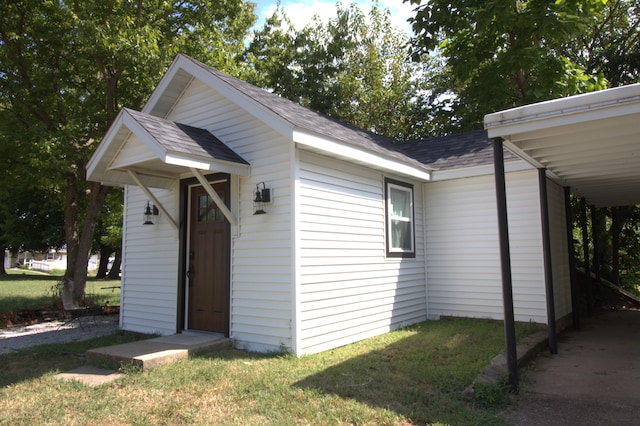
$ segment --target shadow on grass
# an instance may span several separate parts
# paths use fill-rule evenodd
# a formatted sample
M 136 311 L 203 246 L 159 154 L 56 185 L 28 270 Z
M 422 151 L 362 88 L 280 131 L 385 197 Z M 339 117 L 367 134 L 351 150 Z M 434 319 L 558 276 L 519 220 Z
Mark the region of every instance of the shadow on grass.
M 51 310 L 56 308 L 56 300 L 50 295 L 42 295 L 40 296 L 3 296 L 0 302 L 0 314 L 12 312 L 14 314 L 22 310 Z
M 352 399 L 370 406 L 390 410 L 410 420 L 412 424 L 498 424 L 503 423 L 494 416 L 501 407 L 488 407 L 466 398 L 462 392 L 475 378 L 482 369 L 501 348 L 501 325 L 480 320 L 456 320 L 452 321 L 453 327 L 443 323 L 437 324 L 432 330 L 430 321 L 413 328 L 418 332 L 386 346 L 346 360 L 307 377 L 293 385 L 299 388 L 334 395 L 344 399 Z
M 84 355 L 86 350 L 146 339 L 154 336 L 118 330 L 111 334 L 79 342 L 73 342 L 61 344 L 47 344 L 36 346 L 7 354 L 0 354 L 0 365 L 2 365 L 2 373 L 0 377 L 0 388 L 37 378 L 47 374 L 67 371 L 85 364 Z

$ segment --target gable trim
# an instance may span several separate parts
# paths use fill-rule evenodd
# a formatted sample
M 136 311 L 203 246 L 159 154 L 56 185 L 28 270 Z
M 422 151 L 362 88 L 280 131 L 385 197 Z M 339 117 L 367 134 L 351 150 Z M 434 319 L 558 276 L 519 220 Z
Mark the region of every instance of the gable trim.
M 263 122 L 268 123 L 276 131 L 285 137 L 292 139 L 293 127 L 289 122 L 264 106 L 247 95 L 239 91 L 221 78 L 213 74 L 185 55 L 178 54 L 176 58 L 154 91 L 142 110 L 143 113 L 154 115 L 162 110 L 159 105 L 166 90 L 174 81 L 174 77 L 182 70 L 211 87 L 213 87 L 222 95 Z M 167 117 L 168 111 L 161 116 Z M 191 82 L 189 80 L 185 87 Z

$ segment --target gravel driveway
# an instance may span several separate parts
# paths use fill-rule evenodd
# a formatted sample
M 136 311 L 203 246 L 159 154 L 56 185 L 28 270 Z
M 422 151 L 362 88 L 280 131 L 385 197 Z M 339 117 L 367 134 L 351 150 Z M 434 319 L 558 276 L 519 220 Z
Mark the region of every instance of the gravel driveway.
M 5 354 L 31 347 L 46 344 L 57 344 L 81 341 L 109 334 L 116 330 L 118 326 L 118 315 L 100 315 L 96 316 L 89 316 L 70 321 L 55 320 L 26 326 L 13 327 L 5 329 L 0 329 L 0 354 Z

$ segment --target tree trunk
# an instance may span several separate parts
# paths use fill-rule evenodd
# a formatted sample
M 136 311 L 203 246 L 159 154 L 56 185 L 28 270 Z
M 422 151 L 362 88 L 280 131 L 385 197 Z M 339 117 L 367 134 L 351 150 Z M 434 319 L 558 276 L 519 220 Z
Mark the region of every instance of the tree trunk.
M 96 274 L 96 278 L 102 279 L 107 277 L 108 267 L 109 256 L 113 251 L 113 249 L 101 243 L 100 248 L 100 260 L 98 269 Z
M 120 273 L 122 257 L 122 249 L 121 247 L 115 250 L 115 256 L 114 261 L 107 277 L 109 279 L 120 279 Z
M 611 270 L 613 283 L 619 286 L 620 284 L 620 258 L 619 254 L 620 250 L 620 235 L 624 221 L 622 220 L 620 209 L 617 207 L 612 207 L 612 223 L 610 229 L 612 240 L 612 253 Z
M 7 271 L 6 273 L 4 262 L 5 258 L 5 250 L 7 249 L 3 249 L 3 259 L 0 265 L 0 275 L 7 275 Z
M 598 248 L 597 254 L 594 249 L 593 267 L 592 265 L 593 270 L 596 274 L 604 270 L 608 270 L 608 266 L 610 265 L 610 246 L 606 224 L 607 209 L 592 207 L 592 232 L 595 246 L 599 247 Z M 599 266 L 599 270 L 597 270 L 597 266 Z
M 79 197 L 77 175 L 69 172 L 67 179 L 65 214 L 65 231 L 67 243 L 67 269 L 63 278 L 63 287 L 61 293 L 62 304 L 65 310 L 74 309 L 81 307 L 84 299 L 87 276 L 87 270 L 93 238 L 99 212 L 109 189 L 96 182 L 90 182 L 88 190 L 81 193 L 87 196 L 88 200 L 81 233 L 78 232 L 80 228 L 79 215 Z M 84 167 L 80 166 L 79 174 L 84 173 Z

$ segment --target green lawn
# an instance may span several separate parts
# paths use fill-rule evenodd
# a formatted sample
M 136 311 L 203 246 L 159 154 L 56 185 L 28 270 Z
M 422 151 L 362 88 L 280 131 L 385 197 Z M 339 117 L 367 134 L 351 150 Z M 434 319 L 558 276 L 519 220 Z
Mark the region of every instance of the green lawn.
M 62 382 L 53 377 L 57 373 L 83 365 L 83 354 L 90 348 L 106 346 L 147 337 L 122 331 L 98 339 L 62 345 L 45 345 L 11 354 L 0 355 L 0 398 L 3 408 L 0 412 L 0 424 L 211 424 L 234 425 L 500 425 L 506 422 L 498 415 L 510 401 L 510 394 L 500 385 L 483 388 L 479 398 L 469 399 L 462 392 L 495 355 L 504 351 L 503 325 L 499 321 L 444 318 L 439 321 L 430 321 L 319 354 L 297 358 L 287 354 L 255 354 L 229 348 L 192 357 L 158 369 L 142 372 L 124 367 L 125 378 L 96 388 L 90 388 L 75 382 Z M 35 307 L 33 299 L 48 300 L 40 293 L 55 283 L 55 279 L 21 277 L 0 280 L 0 298 L 4 299 L 6 289 L 12 289 L 12 300 L 27 301 Z M 533 324 L 517 324 L 518 337 L 539 330 Z M 107 287 L 110 282 L 92 281 L 92 287 Z
M 21 310 L 42 309 L 51 310 L 60 308 L 60 301 L 56 294 L 56 287 L 60 280 L 60 276 L 46 274 L 23 270 L 10 270 L 8 275 L 0 276 L 0 314 L 15 313 Z M 101 305 L 118 306 L 120 302 L 120 293 L 119 288 L 108 288 L 120 286 L 120 280 L 98 280 L 90 277 L 87 282 L 86 295 L 88 305 Z M 0 328 L 4 326 L 0 315 Z

